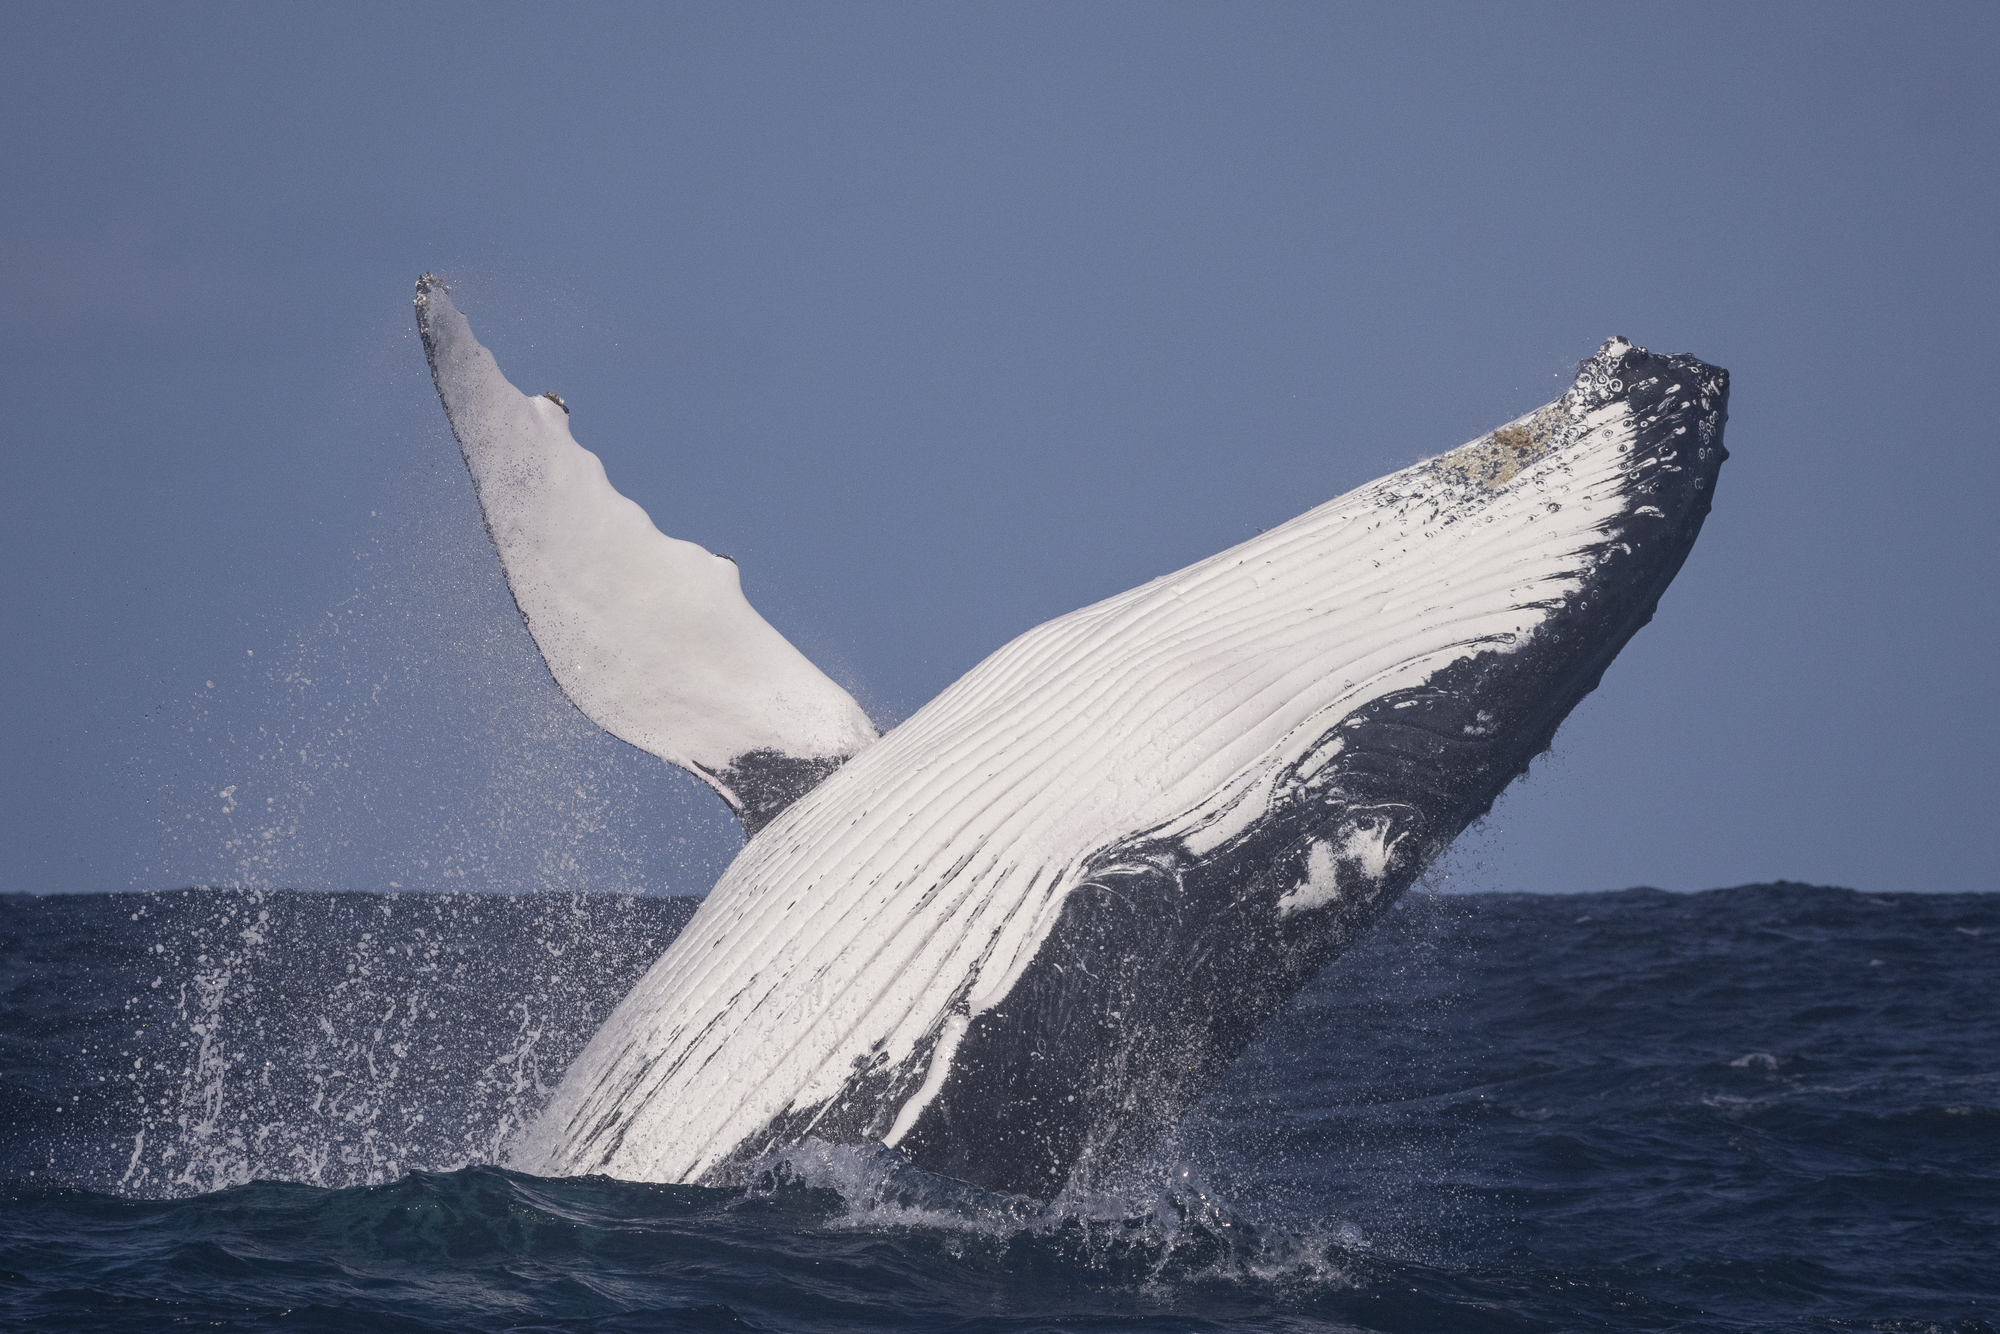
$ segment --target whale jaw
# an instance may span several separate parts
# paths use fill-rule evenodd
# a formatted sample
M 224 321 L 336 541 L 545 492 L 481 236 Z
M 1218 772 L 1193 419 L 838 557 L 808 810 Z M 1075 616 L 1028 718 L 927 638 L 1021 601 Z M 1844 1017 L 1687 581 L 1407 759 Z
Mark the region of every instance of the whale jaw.
M 804 1139 L 890 1142 L 927 1169 L 1041 1198 L 1112 1176 L 1157 1143 L 1277 1009 L 1359 936 L 1551 741 L 1558 726 L 1652 612 L 1700 532 L 1720 465 L 1729 379 L 1720 369 L 1611 340 L 1586 363 L 1564 398 L 1465 446 L 1375 482 L 1219 556 L 1028 632 L 772 820 L 576 1063 L 515 1163 L 527 1170 L 714 1182 L 767 1150 Z

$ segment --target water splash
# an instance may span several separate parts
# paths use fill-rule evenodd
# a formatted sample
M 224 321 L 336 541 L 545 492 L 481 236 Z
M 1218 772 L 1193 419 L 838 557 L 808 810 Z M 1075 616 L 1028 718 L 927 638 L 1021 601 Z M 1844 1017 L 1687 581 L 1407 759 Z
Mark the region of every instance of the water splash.
M 1135 1174 L 1118 1190 L 1067 1194 L 1049 1202 L 994 1191 L 917 1168 L 893 1148 L 809 1142 L 766 1155 L 750 1165 L 744 1191 L 750 1199 L 819 1195 L 829 1210 L 822 1227 L 874 1233 L 927 1233 L 955 1260 L 985 1259 L 996 1266 L 1017 1268 L 1025 1248 L 1055 1266 L 1117 1282 L 1167 1288 L 1212 1281 L 1341 1286 L 1352 1284 L 1355 1261 L 1374 1249 L 1369 1235 L 1351 1221 L 1319 1221 L 1307 1227 L 1254 1222 L 1187 1167 Z
M 552 1084 L 606 1013 L 693 911 L 692 901 L 573 896 L 318 895 L 250 889 L 194 891 L 147 897 L 155 931 L 144 955 L 158 968 L 152 979 L 135 979 L 133 1042 L 142 1053 L 126 1076 L 139 1110 L 118 1188 L 135 1195 L 190 1196 L 268 1178 L 332 1187 L 383 1184 L 414 1170 L 443 1171 L 503 1160 L 509 1141 L 537 1113 Z

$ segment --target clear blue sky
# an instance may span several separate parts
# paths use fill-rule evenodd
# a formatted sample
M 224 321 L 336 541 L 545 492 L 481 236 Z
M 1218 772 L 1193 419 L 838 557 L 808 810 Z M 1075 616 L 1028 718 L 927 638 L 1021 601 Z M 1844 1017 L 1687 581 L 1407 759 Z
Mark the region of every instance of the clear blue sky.
M 10 5 L 0 64 L 0 374 L 6 378 L 0 890 L 84 890 L 245 881 L 318 887 L 705 889 L 737 842 L 721 803 L 666 766 L 600 736 L 561 702 L 512 611 L 412 333 L 411 281 L 440 271 L 517 384 L 566 396 L 577 436 L 666 531 L 736 557 L 754 603 L 886 723 L 906 715 L 995 647 L 1033 624 L 1198 558 L 1549 399 L 1607 334 L 1726 365 L 1736 377 L 1727 465 L 1706 534 L 1660 610 L 1526 778 L 1445 867 L 1465 889 L 1699 888 L 1782 877 L 1879 889 L 1994 889 L 1996 529 L 2000 460 L 1991 338 L 2000 196 L 2000 6 L 906 4 L 902 5 Z

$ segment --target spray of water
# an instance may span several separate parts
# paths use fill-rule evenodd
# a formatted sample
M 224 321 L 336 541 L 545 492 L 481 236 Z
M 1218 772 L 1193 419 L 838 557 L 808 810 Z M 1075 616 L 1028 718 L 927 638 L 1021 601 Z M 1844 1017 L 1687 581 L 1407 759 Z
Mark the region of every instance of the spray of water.
M 128 1078 L 140 1112 L 117 1188 L 137 1195 L 188 1195 L 267 1178 L 337 1187 L 382 1184 L 414 1170 L 444 1171 L 497 1160 L 603 1017 L 691 914 L 693 901 L 582 896 L 533 896 L 313 894 L 244 889 L 152 896 L 150 956 L 158 968 L 129 1011 L 137 1057 Z

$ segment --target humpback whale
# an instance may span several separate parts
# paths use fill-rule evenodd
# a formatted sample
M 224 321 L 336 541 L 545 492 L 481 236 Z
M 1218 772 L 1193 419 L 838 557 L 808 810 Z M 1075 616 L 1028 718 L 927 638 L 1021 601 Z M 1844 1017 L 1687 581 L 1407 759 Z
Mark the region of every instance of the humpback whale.
M 687 927 L 609 1016 L 511 1153 L 516 1169 L 666 1182 L 727 1182 L 762 1153 L 806 1140 L 892 1145 L 925 1169 L 1040 1199 L 1103 1182 L 1156 1145 L 1274 1012 L 1357 938 L 1521 772 L 1652 612 L 1698 536 L 1725 453 L 1726 371 L 1609 339 L 1557 400 L 1466 444 L 1353 490 L 1218 555 L 1027 631 L 887 734 L 749 607 L 731 560 L 661 535 L 573 439 L 562 401 L 514 390 L 434 277 L 424 275 L 415 304 L 434 378 L 522 616 L 563 692 L 606 730 L 699 776 L 740 814 L 749 840 Z

